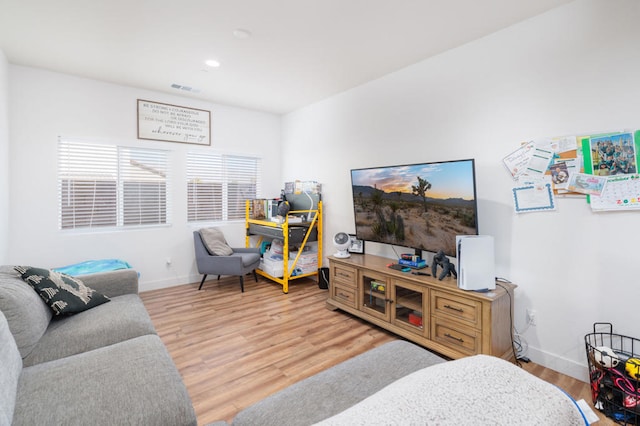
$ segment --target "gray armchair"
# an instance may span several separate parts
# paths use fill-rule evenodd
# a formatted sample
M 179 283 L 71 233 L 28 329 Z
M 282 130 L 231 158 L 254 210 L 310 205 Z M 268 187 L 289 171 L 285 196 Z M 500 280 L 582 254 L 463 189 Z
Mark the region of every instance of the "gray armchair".
M 210 253 L 205 244 L 199 231 L 193 231 L 197 268 L 199 273 L 204 274 L 198 290 L 201 289 L 206 279 L 207 275 L 212 274 L 218 275 L 218 281 L 221 275 L 237 275 L 240 279 L 241 291 L 244 292 L 244 275 L 252 271 L 256 282 L 258 281 L 255 269 L 259 266 L 260 260 L 260 248 L 232 248 L 233 254 L 226 256 L 221 256 Z

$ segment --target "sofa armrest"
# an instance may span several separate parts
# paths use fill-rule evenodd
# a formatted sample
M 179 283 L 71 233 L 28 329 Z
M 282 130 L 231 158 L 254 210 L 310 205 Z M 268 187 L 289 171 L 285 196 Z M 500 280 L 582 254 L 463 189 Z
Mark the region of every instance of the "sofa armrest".
M 133 269 L 123 269 L 119 270 L 111 271 L 83 275 L 79 275 L 78 278 L 89 287 L 109 297 L 114 297 L 127 294 L 138 294 L 138 273 Z

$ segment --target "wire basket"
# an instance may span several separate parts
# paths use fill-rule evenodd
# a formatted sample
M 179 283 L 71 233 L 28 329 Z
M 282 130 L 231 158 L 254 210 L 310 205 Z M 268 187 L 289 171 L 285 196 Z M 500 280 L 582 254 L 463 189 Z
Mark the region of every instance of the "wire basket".
M 640 425 L 640 340 L 630 337 L 613 333 L 613 325 L 609 323 L 593 323 L 593 333 L 585 334 L 585 344 L 589 370 L 589 374 L 593 403 L 595 407 L 617 423 L 625 425 Z

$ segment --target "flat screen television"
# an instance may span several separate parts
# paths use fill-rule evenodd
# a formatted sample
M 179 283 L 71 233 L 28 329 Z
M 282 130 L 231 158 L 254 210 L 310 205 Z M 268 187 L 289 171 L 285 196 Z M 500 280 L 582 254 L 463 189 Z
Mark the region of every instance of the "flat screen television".
M 476 190 L 475 179 L 475 165 L 473 159 L 368 168 L 351 170 L 352 191 L 356 233 L 357 239 L 411 248 L 421 256 L 423 250 L 435 253 L 442 249 L 446 255 L 456 257 L 456 235 L 478 235 Z

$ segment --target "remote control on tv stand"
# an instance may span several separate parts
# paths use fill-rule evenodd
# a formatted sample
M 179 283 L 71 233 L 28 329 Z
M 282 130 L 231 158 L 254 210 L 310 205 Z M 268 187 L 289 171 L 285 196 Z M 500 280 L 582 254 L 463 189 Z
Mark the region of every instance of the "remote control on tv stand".
M 388 264 L 387 267 L 389 267 L 391 269 L 398 270 L 403 272 L 407 272 L 411 270 L 411 268 L 398 264 Z

